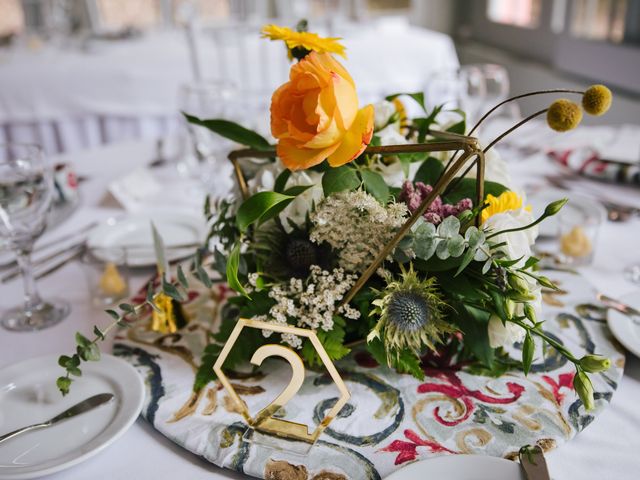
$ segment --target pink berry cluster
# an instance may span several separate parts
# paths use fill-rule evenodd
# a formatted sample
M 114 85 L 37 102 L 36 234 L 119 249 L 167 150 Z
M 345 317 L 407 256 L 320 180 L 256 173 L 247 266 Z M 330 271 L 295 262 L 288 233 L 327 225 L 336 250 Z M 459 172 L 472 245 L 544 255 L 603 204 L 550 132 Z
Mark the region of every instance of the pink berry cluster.
M 443 219 L 452 215 L 457 215 L 466 210 L 470 210 L 473 206 L 471 199 L 467 198 L 462 199 L 454 205 L 444 203 L 440 196 L 437 196 L 427 210 L 423 216 L 426 221 L 438 225 Z M 407 180 L 403 183 L 401 192 L 399 196 L 399 200 L 405 202 L 410 212 L 412 213 L 417 210 L 422 202 L 433 190 L 432 186 L 424 184 L 423 182 L 416 182 L 415 186 L 411 181 Z

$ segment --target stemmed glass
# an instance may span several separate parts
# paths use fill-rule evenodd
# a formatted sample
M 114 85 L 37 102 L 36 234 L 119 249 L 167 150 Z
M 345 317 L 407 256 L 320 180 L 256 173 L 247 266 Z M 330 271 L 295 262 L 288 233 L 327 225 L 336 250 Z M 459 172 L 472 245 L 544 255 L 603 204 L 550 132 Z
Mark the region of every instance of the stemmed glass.
M 52 302 L 43 301 L 37 292 L 31 260 L 31 254 L 35 240 L 43 233 L 46 225 L 46 217 L 54 194 L 53 166 L 48 163 L 41 149 L 37 145 L 19 144 L 0 144 L 0 239 L 3 245 L 15 251 L 24 281 L 24 305 L 4 312 L 0 318 L 0 322 L 5 329 L 17 331 L 29 331 L 47 328 L 61 321 L 69 312 L 69 305 L 61 301 Z

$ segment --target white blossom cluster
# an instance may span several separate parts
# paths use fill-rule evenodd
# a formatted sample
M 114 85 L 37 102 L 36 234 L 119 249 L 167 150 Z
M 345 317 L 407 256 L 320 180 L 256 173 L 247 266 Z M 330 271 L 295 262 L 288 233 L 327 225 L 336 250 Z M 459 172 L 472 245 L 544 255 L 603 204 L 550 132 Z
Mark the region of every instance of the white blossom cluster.
M 344 273 L 344 269 L 336 268 L 331 271 L 323 270 L 318 266 L 312 264 L 309 276 L 306 280 L 291 278 L 288 284 L 276 285 L 271 288 L 268 295 L 277 302 L 270 310 L 268 315 L 258 316 L 254 319 L 282 325 L 295 325 L 302 328 L 319 329 L 326 331 L 332 330 L 334 325 L 333 316 L 337 314 L 341 315 L 348 319 L 357 319 L 361 316 L 359 311 L 347 305 L 338 308 L 337 305 L 355 282 L 357 276 Z M 292 334 L 282 334 L 282 341 L 297 349 L 302 348 L 302 338 Z M 256 278 L 251 276 L 248 281 L 255 287 Z M 268 331 L 262 331 L 266 338 L 274 332 Z
M 372 196 L 361 190 L 348 192 L 341 192 L 326 198 L 310 216 L 313 226 L 310 233 L 310 240 L 317 243 L 326 242 L 339 252 L 339 263 L 345 270 L 353 272 L 361 272 L 367 267 L 393 237 L 397 230 L 404 222 L 408 213 L 405 203 L 391 203 L 385 208 Z

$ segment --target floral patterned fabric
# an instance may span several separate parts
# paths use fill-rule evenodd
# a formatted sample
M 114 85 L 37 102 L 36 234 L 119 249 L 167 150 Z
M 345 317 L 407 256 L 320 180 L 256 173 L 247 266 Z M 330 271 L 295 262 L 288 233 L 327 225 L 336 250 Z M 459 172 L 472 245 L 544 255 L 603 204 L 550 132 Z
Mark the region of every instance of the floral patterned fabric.
M 614 366 L 608 371 L 593 376 L 596 404 L 595 411 L 587 412 L 571 387 L 575 368 L 553 350 L 537 352 L 529 377 L 518 371 L 509 371 L 497 379 L 483 376 L 457 363 L 444 352 L 424 357 L 425 378 L 423 382 L 381 367 L 364 351 L 356 351 L 347 359 L 338 363 L 337 367 L 353 397 L 305 455 L 297 442 L 279 441 L 280 449 L 260 443 L 220 384 L 211 383 L 197 394 L 192 393 L 192 383 L 206 337 L 206 320 L 216 313 L 229 292 L 221 285 L 211 295 L 193 292 L 184 308 L 191 321 L 178 333 L 162 335 L 148 330 L 148 319 L 141 319 L 129 329 L 120 331 L 114 348 L 115 354 L 131 362 L 146 380 L 147 396 L 142 415 L 158 430 L 177 444 L 217 465 L 261 478 L 280 479 L 379 479 L 411 462 L 445 454 L 474 453 L 515 459 L 520 446 L 538 443 L 545 451 L 560 446 L 585 428 L 608 405 L 622 375 L 625 355 L 609 334 L 603 309 L 593 304 L 594 290 L 579 275 L 550 271 L 545 274 L 560 285 L 560 292 L 545 295 L 545 331 L 568 346 L 578 356 L 594 352 L 611 357 Z M 289 383 L 290 367 L 278 360 L 266 360 L 257 372 L 227 372 L 234 386 L 253 414 L 268 404 Z M 280 413 L 288 419 L 315 427 L 335 402 L 338 393 L 329 376 L 321 371 L 307 371 L 305 382 L 297 394 Z M 519 358 L 519 345 L 514 345 L 513 356 Z

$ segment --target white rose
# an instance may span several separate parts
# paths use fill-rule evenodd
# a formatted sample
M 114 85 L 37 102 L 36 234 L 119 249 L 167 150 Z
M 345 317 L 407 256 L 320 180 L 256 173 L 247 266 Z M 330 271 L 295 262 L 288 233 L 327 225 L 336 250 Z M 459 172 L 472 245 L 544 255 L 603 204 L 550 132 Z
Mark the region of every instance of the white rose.
M 396 111 L 395 105 L 391 102 L 384 100 L 374 104 L 374 130 L 380 130 L 388 124 L 391 117 Z
M 520 268 L 532 254 L 531 248 L 537 236 L 538 228 L 535 226 L 529 229 L 513 232 L 499 234 L 491 238 L 492 242 L 496 244 L 504 243 L 506 244 L 498 248 L 506 255 L 509 260 L 522 259 L 515 265 Z M 483 225 L 483 230 L 495 232 L 522 227 L 533 222 L 533 218 L 532 214 L 523 208 L 507 211 L 493 215 L 487 219 Z
M 490 346 L 493 348 L 512 346 L 515 342 L 520 342 L 524 339 L 526 332 L 523 328 L 514 323 L 508 321 L 503 324 L 502 320 L 497 315 L 491 315 L 488 325 L 488 333 Z

